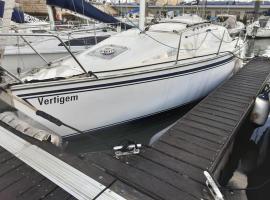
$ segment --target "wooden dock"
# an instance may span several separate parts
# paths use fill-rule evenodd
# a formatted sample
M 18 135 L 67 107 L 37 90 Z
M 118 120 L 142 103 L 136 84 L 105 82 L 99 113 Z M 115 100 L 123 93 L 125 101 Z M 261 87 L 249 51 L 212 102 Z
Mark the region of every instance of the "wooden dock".
M 233 77 L 218 88 L 196 106 L 182 118 L 152 146 L 143 148 L 141 153 L 137 155 L 127 156 L 120 159 L 115 158 L 112 151 L 88 153 L 73 155 L 62 151 L 47 143 L 41 143 L 20 134 L 3 123 L 1 125 L 18 136 L 37 146 L 105 186 L 104 190 L 92 199 L 104 199 L 103 193 L 108 189 L 126 199 L 163 200 L 186 199 L 184 200 L 207 199 L 212 198 L 205 183 L 206 179 L 203 174 L 206 169 L 215 179 L 219 179 L 232 151 L 235 137 L 239 134 L 239 130 L 248 117 L 254 103 L 254 99 L 261 91 L 270 74 L 270 60 L 266 58 L 256 58 L 251 61 Z M 35 171 L 1 147 L 0 152 L 0 199 L 74 199 L 71 195 L 53 183 L 54 179 L 49 180 Z

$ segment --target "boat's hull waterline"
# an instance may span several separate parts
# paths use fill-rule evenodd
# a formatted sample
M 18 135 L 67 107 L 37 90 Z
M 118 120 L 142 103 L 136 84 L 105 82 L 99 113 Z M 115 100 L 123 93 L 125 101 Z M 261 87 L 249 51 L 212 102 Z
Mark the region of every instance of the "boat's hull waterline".
M 93 81 L 85 80 L 70 82 L 58 81 L 46 82 L 46 84 L 36 83 L 27 84 L 23 87 L 19 86 L 15 86 L 11 87 L 12 93 L 20 97 L 40 110 L 44 111 L 58 118 L 64 122 L 81 130 L 86 131 L 93 130 L 125 122 L 147 116 L 180 106 L 204 97 L 221 83 L 233 74 L 235 70 L 235 58 L 230 54 L 225 56 L 216 56 L 214 58 L 191 64 L 180 67 L 140 74 L 103 79 Z M 70 130 L 62 127 L 58 127 L 46 120 L 30 114 L 29 115 L 48 127 L 64 136 L 68 136 L 75 133 Z M 21 109 L 28 113 L 23 107 Z

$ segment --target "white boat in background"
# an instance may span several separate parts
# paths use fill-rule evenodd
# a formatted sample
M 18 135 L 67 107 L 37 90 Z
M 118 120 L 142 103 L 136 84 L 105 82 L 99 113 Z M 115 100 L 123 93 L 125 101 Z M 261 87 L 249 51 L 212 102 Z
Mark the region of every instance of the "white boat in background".
M 221 15 L 217 15 L 217 19 L 216 19 L 219 24 L 227 28 L 231 36 L 235 36 L 240 34 L 240 32 L 244 31 L 245 27 L 245 26 L 242 22 L 238 21 L 237 22 L 237 17 L 235 15 L 223 14 L 219 14 Z
M 103 40 L 108 38 L 112 35 L 116 34 L 116 31 L 114 31 L 109 27 L 106 28 L 104 25 L 100 28 L 96 25 L 91 29 L 80 29 L 69 31 L 50 31 L 36 27 L 32 29 L 33 28 L 23 29 L 19 29 L 18 33 L 29 34 L 33 34 L 33 36 L 27 36 L 23 38 L 28 42 L 25 42 L 21 37 L 15 37 L 16 40 L 14 42 L 14 37 L 10 40 L 9 44 L 5 47 L 5 51 L 4 58 L 2 62 L 2 66 L 7 69 L 11 72 L 15 74 L 19 74 L 34 68 L 43 66 L 56 60 L 64 57 L 69 56 L 69 54 L 61 42 L 57 39 L 53 37 L 49 36 L 37 36 L 33 37 L 35 33 L 37 35 L 41 33 L 51 35 L 56 35 L 68 46 L 72 53 L 77 53 L 82 51 L 98 43 Z M 44 59 L 41 58 L 32 48 L 33 47 Z M 31 47 L 27 44 L 29 43 Z
M 8 85 L 5 90 L 40 110 L 45 112 L 82 131 L 91 131 L 129 121 L 155 114 L 190 103 L 205 96 L 224 81 L 233 75 L 239 68 L 238 58 L 233 55 L 239 55 L 242 45 L 241 40 L 231 38 L 226 28 L 205 22 L 197 23 L 180 22 L 181 19 L 171 20 L 152 25 L 143 32 L 137 29 L 131 29 L 110 37 L 76 56 L 81 65 L 71 58 L 54 63 L 50 67 L 44 68 L 34 72 L 30 72 L 21 77 L 22 82 Z M 66 137 L 77 133 L 66 128 L 57 126 L 43 118 L 36 115 L 27 108 L 18 104 L 14 100 L 14 106 L 27 115 L 35 119 L 42 124 Z M 140 23 L 140 29 L 144 30 L 144 26 Z
M 201 17 L 196 14 L 182 14 L 184 15 L 177 16 L 173 18 L 173 21 L 176 22 L 182 23 L 193 24 L 205 22 L 208 22 Z M 168 21 L 170 21 L 170 19 L 165 19 Z
M 261 16 L 258 20 L 247 26 L 247 35 L 251 37 L 265 38 L 270 37 L 270 16 Z
M 15 74 L 19 74 L 35 67 L 39 67 L 47 64 L 47 65 L 56 60 L 69 55 L 66 50 L 58 39 L 54 37 L 42 36 L 33 37 L 32 35 L 27 37 L 9 37 L 6 44 L 4 58 L 1 64 L 5 68 L 9 69 L 9 71 Z M 16 8 L 13 12 L 17 13 L 19 23 L 12 22 L 11 33 L 36 34 L 48 34 L 57 35 L 69 48 L 71 52 L 76 53 L 84 50 L 92 46 L 116 33 L 111 27 L 103 23 L 93 23 L 78 27 L 73 27 L 69 25 L 65 26 L 60 25 L 61 31 L 51 30 L 51 24 L 24 13 Z

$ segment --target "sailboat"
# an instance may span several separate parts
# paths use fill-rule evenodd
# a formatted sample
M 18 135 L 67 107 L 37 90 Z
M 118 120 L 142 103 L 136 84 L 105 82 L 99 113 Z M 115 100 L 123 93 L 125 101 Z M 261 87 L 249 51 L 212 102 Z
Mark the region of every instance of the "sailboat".
M 77 55 L 77 61 L 70 58 L 58 62 L 49 67 L 25 74 L 18 83 L 6 85 L 6 91 L 12 95 L 30 105 L 59 119 L 63 122 L 82 131 L 92 131 L 152 115 L 181 106 L 188 104 L 205 96 L 223 82 L 234 74 L 239 67 L 238 57 L 243 46 L 241 39 L 232 39 L 225 27 L 205 22 L 190 22 L 186 20 L 172 19 L 146 27 L 144 25 L 144 4 L 142 0 L 140 6 L 140 27 L 124 31 L 105 40 Z M 65 137 L 71 136 L 78 133 L 67 128 L 60 127 L 32 112 L 26 107 L 14 101 L 14 106 L 25 114 L 35 119 L 43 125 Z
M 247 26 L 247 35 L 251 37 L 265 38 L 270 37 L 270 16 L 261 16 L 258 20 Z
M 235 15 L 223 14 L 219 14 L 221 15 L 217 15 L 217 19 L 216 19 L 218 22 L 219 23 L 227 28 L 231 36 L 234 36 L 239 35 L 240 32 L 244 31 L 245 27 L 245 26 L 242 22 L 238 21 L 237 22 L 237 17 Z
M 84 18 L 88 18 L 92 17 L 97 20 L 102 20 L 105 22 L 112 22 L 113 18 L 107 14 L 100 11 L 85 1 L 80 1 L 74 0 L 74 7 L 68 7 L 64 3 L 68 1 L 47 1 L 51 21 L 51 25 L 50 23 L 39 20 L 34 17 L 30 16 L 15 8 L 13 14 L 18 19 L 14 18 L 13 29 L 11 32 L 25 33 L 30 34 L 53 34 L 59 36 L 61 39 L 69 48 L 74 53 L 79 52 L 92 46 L 116 33 L 117 32 L 106 24 L 102 23 L 89 24 L 86 26 L 69 29 L 60 31 L 50 30 L 50 26 L 54 23 L 54 18 L 51 10 L 51 6 L 62 6 L 67 9 L 72 9 L 84 14 L 85 14 Z M 1 65 L 9 69 L 12 73 L 17 74 L 17 72 L 26 71 L 35 67 L 38 67 L 49 64 L 55 60 L 69 55 L 62 43 L 53 37 L 43 36 L 35 37 L 29 36 L 25 37 L 25 40 L 20 37 L 13 37 L 10 41 L 8 46 L 6 46 L 4 58 Z M 109 16 L 109 20 L 104 19 Z M 37 63 L 43 63 L 38 66 Z M 113 22 L 118 22 L 115 19 Z

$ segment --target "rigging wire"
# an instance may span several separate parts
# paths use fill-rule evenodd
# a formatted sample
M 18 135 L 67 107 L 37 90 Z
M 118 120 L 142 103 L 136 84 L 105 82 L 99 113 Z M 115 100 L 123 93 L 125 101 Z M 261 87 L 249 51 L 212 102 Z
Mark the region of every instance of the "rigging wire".
M 220 38 L 215 34 L 212 32 L 210 33 L 217 39 L 221 41 L 226 43 L 230 43 L 234 41 L 233 40 L 229 41 L 225 41 L 225 40 Z

